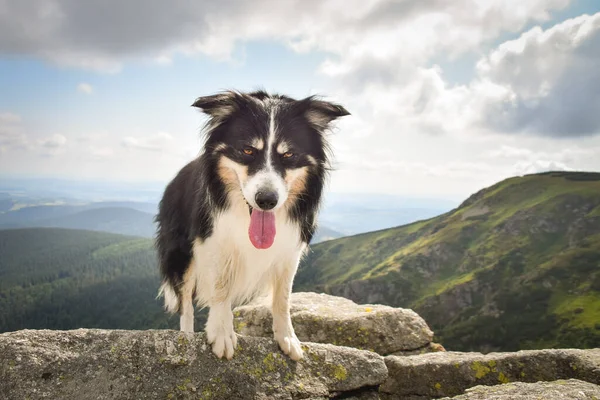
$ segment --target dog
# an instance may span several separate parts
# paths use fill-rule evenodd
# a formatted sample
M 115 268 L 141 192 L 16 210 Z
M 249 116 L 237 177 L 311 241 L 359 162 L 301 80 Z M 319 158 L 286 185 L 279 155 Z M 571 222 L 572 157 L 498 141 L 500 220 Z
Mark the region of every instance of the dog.
M 294 278 L 300 261 L 307 249 L 316 228 L 316 220 L 330 163 L 330 152 L 326 137 L 332 121 L 350 114 L 343 106 L 311 96 L 299 100 L 283 95 L 258 90 L 253 92 L 226 91 L 196 99 L 193 105 L 207 115 L 204 144 L 199 156 L 183 167 L 165 188 L 156 218 L 157 226 L 156 243 L 162 280 L 159 292 L 167 311 L 180 316 L 180 331 L 194 332 L 194 301 L 199 308 L 209 307 L 205 330 L 208 342 L 217 357 L 231 359 L 237 346 L 237 337 L 234 331 L 232 308 L 263 295 L 270 299 L 274 337 L 282 351 L 293 360 L 302 360 L 303 351 L 293 328 L 290 315 L 290 297 Z

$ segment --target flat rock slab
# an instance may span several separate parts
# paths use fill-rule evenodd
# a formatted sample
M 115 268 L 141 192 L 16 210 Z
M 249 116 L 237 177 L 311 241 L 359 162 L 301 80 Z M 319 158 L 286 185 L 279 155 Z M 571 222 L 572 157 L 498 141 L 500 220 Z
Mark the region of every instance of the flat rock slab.
M 412 310 L 381 305 L 359 305 L 345 298 L 308 292 L 298 292 L 291 295 L 291 317 L 298 338 L 302 341 L 331 344 L 369 350 L 382 355 L 421 349 L 428 350 L 434 334 L 424 320 Z M 244 335 L 263 337 L 272 337 L 272 319 L 270 308 L 263 304 L 241 306 L 234 310 L 234 314 L 236 331 Z
M 477 386 L 468 390 L 465 394 L 451 398 L 453 400 L 512 400 L 516 399 L 523 400 L 596 400 L 600 399 L 600 386 L 591 383 L 573 379 L 568 380 L 560 380 L 552 382 L 524 383 L 520 382 L 493 386 Z M 445 398 L 442 400 L 449 400 L 450 398 Z
M 303 344 L 305 358 L 299 362 L 292 361 L 280 351 L 273 340 L 265 338 L 240 337 L 238 350 L 231 361 L 218 359 L 213 354 L 202 333 L 186 333 L 170 330 L 135 331 L 80 329 L 69 331 L 29 330 L 0 334 L 0 391 L 3 399 L 170 399 L 208 398 L 213 399 L 275 399 L 326 398 L 332 395 L 376 386 L 386 379 L 387 371 L 383 358 L 376 353 L 324 344 Z
M 389 356 L 385 358 L 390 377 L 380 386 L 380 392 L 404 398 L 412 396 L 421 396 L 427 398 L 462 395 L 468 388 L 480 385 L 497 385 L 512 382 L 554 381 L 560 379 L 576 379 L 600 385 L 600 349 L 583 350 L 573 349 L 559 350 L 532 350 L 509 353 L 492 353 L 485 355 L 478 353 L 444 352 L 405 357 Z

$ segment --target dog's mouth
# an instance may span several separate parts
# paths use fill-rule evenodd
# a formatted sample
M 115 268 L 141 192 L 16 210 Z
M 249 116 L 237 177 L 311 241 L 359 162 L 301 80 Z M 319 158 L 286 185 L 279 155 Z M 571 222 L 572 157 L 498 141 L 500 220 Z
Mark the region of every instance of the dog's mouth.
M 249 239 L 255 248 L 260 249 L 267 249 L 271 247 L 274 242 L 276 233 L 275 216 L 274 212 L 260 210 L 254 208 L 246 201 L 249 210 L 250 218 L 250 224 L 248 230 Z
M 242 197 L 248 208 L 249 214 L 251 216 L 253 208 L 246 199 L 244 195 L 243 194 L 242 192 Z

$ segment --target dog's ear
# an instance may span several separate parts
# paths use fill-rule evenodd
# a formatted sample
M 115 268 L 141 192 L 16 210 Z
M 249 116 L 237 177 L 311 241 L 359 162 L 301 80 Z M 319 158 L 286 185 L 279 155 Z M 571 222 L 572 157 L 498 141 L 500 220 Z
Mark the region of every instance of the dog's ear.
M 203 112 L 217 120 L 221 120 L 233 113 L 237 109 L 238 105 L 237 101 L 238 95 L 234 92 L 228 91 L 221 93 L 197 98 L 191 106 L 201 109 Z
M 317 99 L 313 96 L 312 96 L 300 101 L 305 114 L 310 123 L 321 129 L 326 129 L 332 121 L 340 117 L 350 115 L 350 113 L 342 106 L 338 104 Z

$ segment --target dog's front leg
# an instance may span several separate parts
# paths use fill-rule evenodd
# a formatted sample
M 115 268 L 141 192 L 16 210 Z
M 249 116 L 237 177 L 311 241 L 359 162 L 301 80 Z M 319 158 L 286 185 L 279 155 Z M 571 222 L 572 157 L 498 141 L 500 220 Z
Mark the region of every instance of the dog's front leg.
M 209 312 L 207 322 L 205 328 L 209 344 L 212 344 L 212 350 L 215 355 L 220 358 L 224 356 L 228 359 L 233 358 L 234 350 L 237 346 L 237 337 L 233 325 L 233 315 L 231 307 L 231 301 L 227 299 L 223 301 L 217 301 L 209 303 Z
M 233 282 L 231 271 L 232 266 L 230 262 L 224 264 L 224 268 L 218 272 L 218 276 L 212 289 L 212 295 L 208 303 L 209 308 L 209 312 L 205 328 L 208 342 L 212 345 L 212 350 L 215 355 L 220 358 L 224 356 L 228 359 L 233 358 L 234 350 L 237 346 L 237 337 L 233 325 L 233 319 L 231 293 L 231 286 Z
M 277 270 L 273 279 L 273 292 L 272 307 L 273 327 L 274 337 L 277 341 L 282 351 L 286 354 L 293 360 L 297 361 L 303 358 L 303 352 L 300 342 L 295 333 L 292 323 L 290 313 L 290 299 L 293 281 L 298 265 L 300 256 L 287 261 Z

